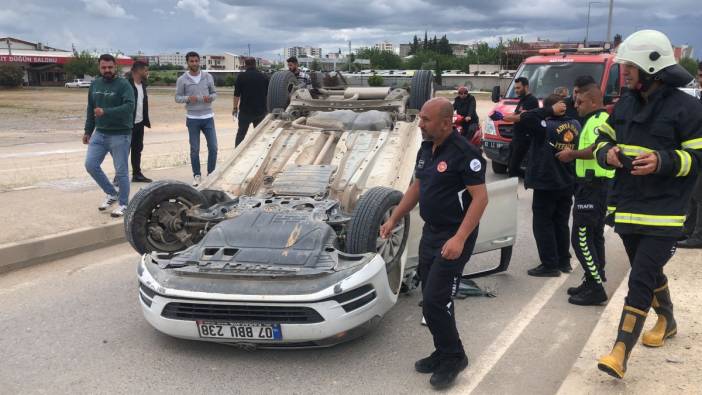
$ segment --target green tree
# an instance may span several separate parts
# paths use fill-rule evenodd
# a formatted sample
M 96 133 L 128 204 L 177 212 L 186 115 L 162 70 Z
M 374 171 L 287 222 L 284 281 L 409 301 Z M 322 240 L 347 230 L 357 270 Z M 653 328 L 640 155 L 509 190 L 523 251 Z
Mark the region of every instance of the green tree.
M 369 77 L 368 78 L 368 85 L 372 87 L 379 87 L 384 85 L 384 80 L 382 76 L 377 75 L 373 75 Z
M 224 85 L 230 87 L 235 85 L 236 79 L 235 75 L 231 74 L 229 76 L 228 74 L 224 80 Z
M 446 35 L 443 35 L 441 39 L 438 42 L 436 50 L 438 53 L 446 55 L 451 55 L 454 53 L 453 52 L 448 39 Z
M 21 86 L 23 82 L 24 72 L 20 66 L 12 64 L 0 64 L 0 86 L 13 87 Z
M 680 60 L 679 64 L 688 71 L 691 75 L 696 76 L 698 72 L 699 65 L 698 61 L 690 57 L 685 57 Z
M 425 50 L 429 49 L 428 46 L 428 35 L 426 29 L 425 32 L 423 44 L 423 49 Z
M 310 65 L 310 70 L 313 71 L 320 71 L 321 69 L 321 64 L 316 58 Z
M 397 69 L 402 67 L 402 60 L 400 56 L 390 51 L 384 51 L 374 48 L 366 48 L 358 51 L 357 56 L 360 59 L 369 59 L 371 64 L 371 68 L 378 69 Z
M 417 36 L 418 35 L 414 35 L 412 43 L 410 45 L 410 50 L 408 54 L 408 55 L 412 55 L 416 53 L 419 49 L 420 45 L 419 44 L 419 40 Z
M 96 57 L 86 51 L 79 52 L 81 53 L 74 52 L 74 56 L 64 65 L 64 71 L 72 78 L 82 78 L 86 75 L 95 76 L 99 73 L 98 66 L 98 62 Z

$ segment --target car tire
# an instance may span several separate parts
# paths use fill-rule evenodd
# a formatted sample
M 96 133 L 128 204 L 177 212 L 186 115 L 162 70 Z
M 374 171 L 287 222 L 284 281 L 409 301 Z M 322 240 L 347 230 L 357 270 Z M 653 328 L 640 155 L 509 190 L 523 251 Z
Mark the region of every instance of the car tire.
M 391 291 L 396 295 L 400 290 L 403 277 L 401 259 L 404 250 L 406 246 L 409 233 L 410 219 L 409 214 L 405 215 L 393 231 L 392 235 L 386 240 L 380 239 L 379 234 L 380 228 L 400 202 L 403 195 L 400 191 L 385 187 L 373 187 L 361 196 L 352 214 L 352 218 L 347 228 L 346 237 L 346 251 L 353 254 L 373 252 L 381 254 L 386 262 L 386 270 Z
M 491 161 L 491 163 L 492 169 L 495 174 L 506 174 L 508 170 L 508 166 L 494 161 Z
M 285 110 L 289 104 L 292 93 L 297 89 L 298 83 L 297 77 L 291 72 L 286 70 L 287 71 L 279 71 L 273 74 L 269 82 L 267 96 L 267 108 L 269 112 L 273 112 L 273 110 L 278 109 Z
M 199 241 L 202 235 L 190 235 L 189 243 L 183 242 L 174 236 L 172 229 L 174 225 L 185 209 L 197 206 L 208 207 L 207 198 L 199 191 L 193 187 L 183 182 L 170 180 L 154 181 L 138 191 L 130 202 L 124 216 L 124 224 L 126 237 L 131 246 L 140 254 L 149 253 L 153 251 L 171 253 L 181 251 L 190 245 Z M 169 223 L 170 227 L 165 224 L 161 214 L 174 221 Z M 154 236 L 158 233 L 153 230 L 162 232 L 160 239 Z
M 409 108 L 412 109 L 420 110 L 425 103 L 433 97 L 433 73 L 429 70 L 418 70 L 411 79 L 410 89 Z
M 324 84 L 323 85 L 324 77 L 324 73 L 319 71 L 314 71 L 310 73 L 310 77 L 312 88 L 317 89 L 322 89 Z

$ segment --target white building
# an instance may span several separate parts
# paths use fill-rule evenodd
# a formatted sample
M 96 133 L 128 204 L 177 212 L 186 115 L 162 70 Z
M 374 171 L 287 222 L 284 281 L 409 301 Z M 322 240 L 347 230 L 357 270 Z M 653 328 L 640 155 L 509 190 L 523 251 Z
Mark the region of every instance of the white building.
M 305 57 L 320 58 L 322 57 L 322 49 L 314 47 L 290 47 L 285 50 L 285 57 L 287 58 L 293 56 L 299 58 Z
M 161 65 L 174 65 L 182 67 L 187 69 L 187 62 L 184 54 L 179 53 L 181 52 L 177 52 L 173 54 L 158 54 L 158 63 Z
M 377 49 L 381 51 L 385 51 L 394 52 L 394 45 L 387 41 L 385 41 L 381 43 L 377 43 L 374 45 L 374 49 Z

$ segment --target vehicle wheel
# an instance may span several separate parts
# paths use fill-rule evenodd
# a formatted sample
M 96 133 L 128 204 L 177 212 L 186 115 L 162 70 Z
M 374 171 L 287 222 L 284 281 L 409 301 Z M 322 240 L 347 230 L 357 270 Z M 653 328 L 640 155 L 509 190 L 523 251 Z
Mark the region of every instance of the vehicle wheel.
M 410 89 L 409 108 L 412 109 L 420 110 L 424 103 L 432 98 L 433 94 L 433 73 L 429 70 L 419 70 L 413 75 L 411 82 Z
M 319 89 L 323 88 L 324 84 L 323 85 L 324 79 L 324 72 L 314 71 L 310 73 L 310 77 L 312 86 L 312 88 Z
M 374 187 L 363 194 L 353 212 L 351 220 L 347 229 L 346 240 L 346 246 L 347 252 L 356 254 L 371 252 L 376 252 L 382 256 L 386 263 L 386 271 L 388 275 L 389 286 L 393 293 L 397 294 L 400 289 L 403 275 L 401 261 L 401 257 L 406 245 L 409 233 L 410 219 L 409 214 L 404 216 L 394 229 L 388 239 L 383 239 L 379 237 L 380 226 L 390 217 L 402 198 L 403 194 L 396 190 L 385 187 Z
M 296 76 L 292 72 L 285 70 L 287 71 L 279 71 L 273 74 L 269 82 L 267 97 L 267 107 L 269 112 L 273 112 L 274 109 L 280 109 L 285 110 L 289 103 L 291 94 L 297 89 L 298 81 Z
M 186 212 L 190 208 L 197 206 L 207 207 L 207 200 L 203 194 L 188 184 L 178 181 L 165 180 L 154 182 L 138 191 L 129 204 L 124 219 L 126 238 L 134 249 L 141 254 L 148 253 L 154 251 L 171 253 L 179 251 L 199 241 L 202 235 L 190 233 L 188 228 L 184 225 Z
M 506 174 L 508 169 L 507 165 L 502 164 L 494 161 L 491 161 L 492 165 L 492 169 L 495 174 Z

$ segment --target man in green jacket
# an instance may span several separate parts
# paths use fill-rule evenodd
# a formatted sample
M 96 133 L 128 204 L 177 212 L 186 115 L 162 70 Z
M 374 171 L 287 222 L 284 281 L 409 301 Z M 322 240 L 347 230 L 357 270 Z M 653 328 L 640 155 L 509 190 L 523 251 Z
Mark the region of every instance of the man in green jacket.
M 103 203 L 97 209 L 104 211 L 119 201 L 118 207 L 111 213 L 111 217 L 119 217 L 123 216 L 128 203 L 129 193 L 128 160 L 129 156 L 135 104 L 133 89 L 127 80 L 116 75 L 116 62 L 114 56 L 107 54 L 102 54 L 99 59 L 100 76 L 93 81 L 89 90 L 85 131 L 82 140 L 88 147 L 85 163 L 85 168 L 107 196 Z M 116 178 L 119 184 L 119 193 L 100 167 L 107 153 L 111 154 L 115 168 Z

